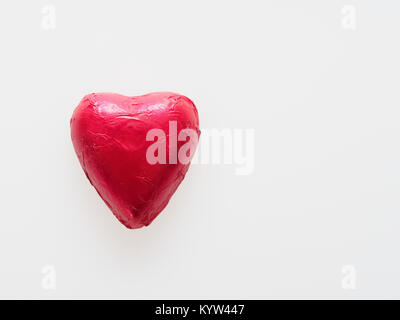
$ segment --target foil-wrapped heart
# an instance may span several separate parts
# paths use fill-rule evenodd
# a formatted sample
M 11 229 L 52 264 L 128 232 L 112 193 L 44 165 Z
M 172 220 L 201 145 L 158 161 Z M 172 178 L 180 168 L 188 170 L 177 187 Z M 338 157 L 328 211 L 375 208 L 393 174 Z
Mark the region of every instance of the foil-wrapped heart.
M 165 207 L 185 176 L 197 146 L 200 135 L 198 113 L 194 103 L 185 96 L 169 92 L 161 92 L 134 97 L 130 97 L 112 93 L 93 93 L 84 97 L 73 113 L 70 124 L 72 141 L 81 165 L 87 177 L 107 205 L 122 224 L 131 229 L 138 228 L 149 225 Z

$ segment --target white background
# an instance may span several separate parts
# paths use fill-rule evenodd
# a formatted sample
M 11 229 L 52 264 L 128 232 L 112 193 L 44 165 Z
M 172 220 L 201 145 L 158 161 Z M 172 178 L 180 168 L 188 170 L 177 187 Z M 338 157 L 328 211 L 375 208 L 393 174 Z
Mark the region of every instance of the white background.
M 386 0 L 220 1 L 3 1 L 0 5 L 1 158 L 0 175 L 1 210 L 0 231 L 0 298 L 7 298 L 340 298 L 400 298 L 400 200 L 399 104 L 400 38 L 399 2 Z M 201 128 L 256 129 L 255 170 L 251 175 L 237 176 L 233 165 L 192 165 L 184 181 L 165 210 L 148 228 L 128 230 L 117 221 L 88 182 L 74 153 L 70 139 L 69 121 L 74 109 L 85 94 L 99 91 L 136 95 L 157 91 L 174 91 L 190 97 L 198 106 Z M 48 291 L 43 284 L 43 268 L 49 265 L 56 269 L 56 288 Z M 347 5 L 354 6 L 357 15 L 355 29 L 347 29 L 342 10 Z M 54 6 L 56 13 L 56 28 L 47 28 L 44 20 L 47 5 Z M 341 270 L 348 265 L 356 271 L 353 289 L 343 286 L 347 275 Z

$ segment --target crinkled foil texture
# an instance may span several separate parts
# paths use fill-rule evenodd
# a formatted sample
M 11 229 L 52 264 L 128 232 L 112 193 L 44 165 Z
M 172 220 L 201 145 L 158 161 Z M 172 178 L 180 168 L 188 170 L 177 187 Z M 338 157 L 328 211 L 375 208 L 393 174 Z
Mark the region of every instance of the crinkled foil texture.
M 176 163 L 158 164 L 150 164 L 146 158 L 146 152 L 148 148 L 155 141 L 146 141 L 146 134 L 152 129 L 161 129 L 166 133 L 167 161 L 169 146 L 169 121 L 176 121 L 178 134 L 182 129 L 188 128 L 196 131 L 200 135 L 198 114 L 195 106 L 191 100 L 184 96 L 168 92 L 163 92 L 134 97 L 129 97 L 112 93 L 95 93 L 85 96 L 75 110 L 71 119 L 71 136 L 75 151 L 82 167 L 87 177 L 107 205 L 122 224 L 129 228 L 138 228 L 149 225 L 164 208 L 184 177 L 190 164 Z M 177 141 L 177 150 L 183 145 L 186 141 Z

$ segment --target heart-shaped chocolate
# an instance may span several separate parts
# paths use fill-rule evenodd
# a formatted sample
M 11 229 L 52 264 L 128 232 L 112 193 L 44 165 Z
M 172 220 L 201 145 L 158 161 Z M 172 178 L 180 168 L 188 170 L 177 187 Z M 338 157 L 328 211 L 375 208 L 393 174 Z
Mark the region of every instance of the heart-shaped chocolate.
M 184 96 L 168 92 L 163 92 L 134 97 L 129 97 L 112 93 L 95 93 L 85 96 L 75 110 L 71 119 L 71 137 L 75 150 L 86 176 L 104 201 L 121 223 L 132 229 L 149 225 L 164 208 L 186 174 L 197 145 L 200 133 L 197 109 L 191 100 Z

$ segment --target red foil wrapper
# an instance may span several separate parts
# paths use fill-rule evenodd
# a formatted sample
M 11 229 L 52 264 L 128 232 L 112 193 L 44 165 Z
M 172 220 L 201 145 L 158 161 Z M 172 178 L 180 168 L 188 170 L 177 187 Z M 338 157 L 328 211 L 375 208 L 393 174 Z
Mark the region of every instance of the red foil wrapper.
M 163 92 L 134 97 L 129 97 L 112 93 L 95 93 L 85 96 L 75 110 L 71 119 L 71 136 L 75 151 L 87 177 L 98 193 L 120 222 L 130 229 L 139 228 L 149 225 L 165 207 L 183 179 L 189 167 L 191 158 L 195 151 L 200 133 L 197 109 L 191 100 L 184 96 L 168 92 Z

